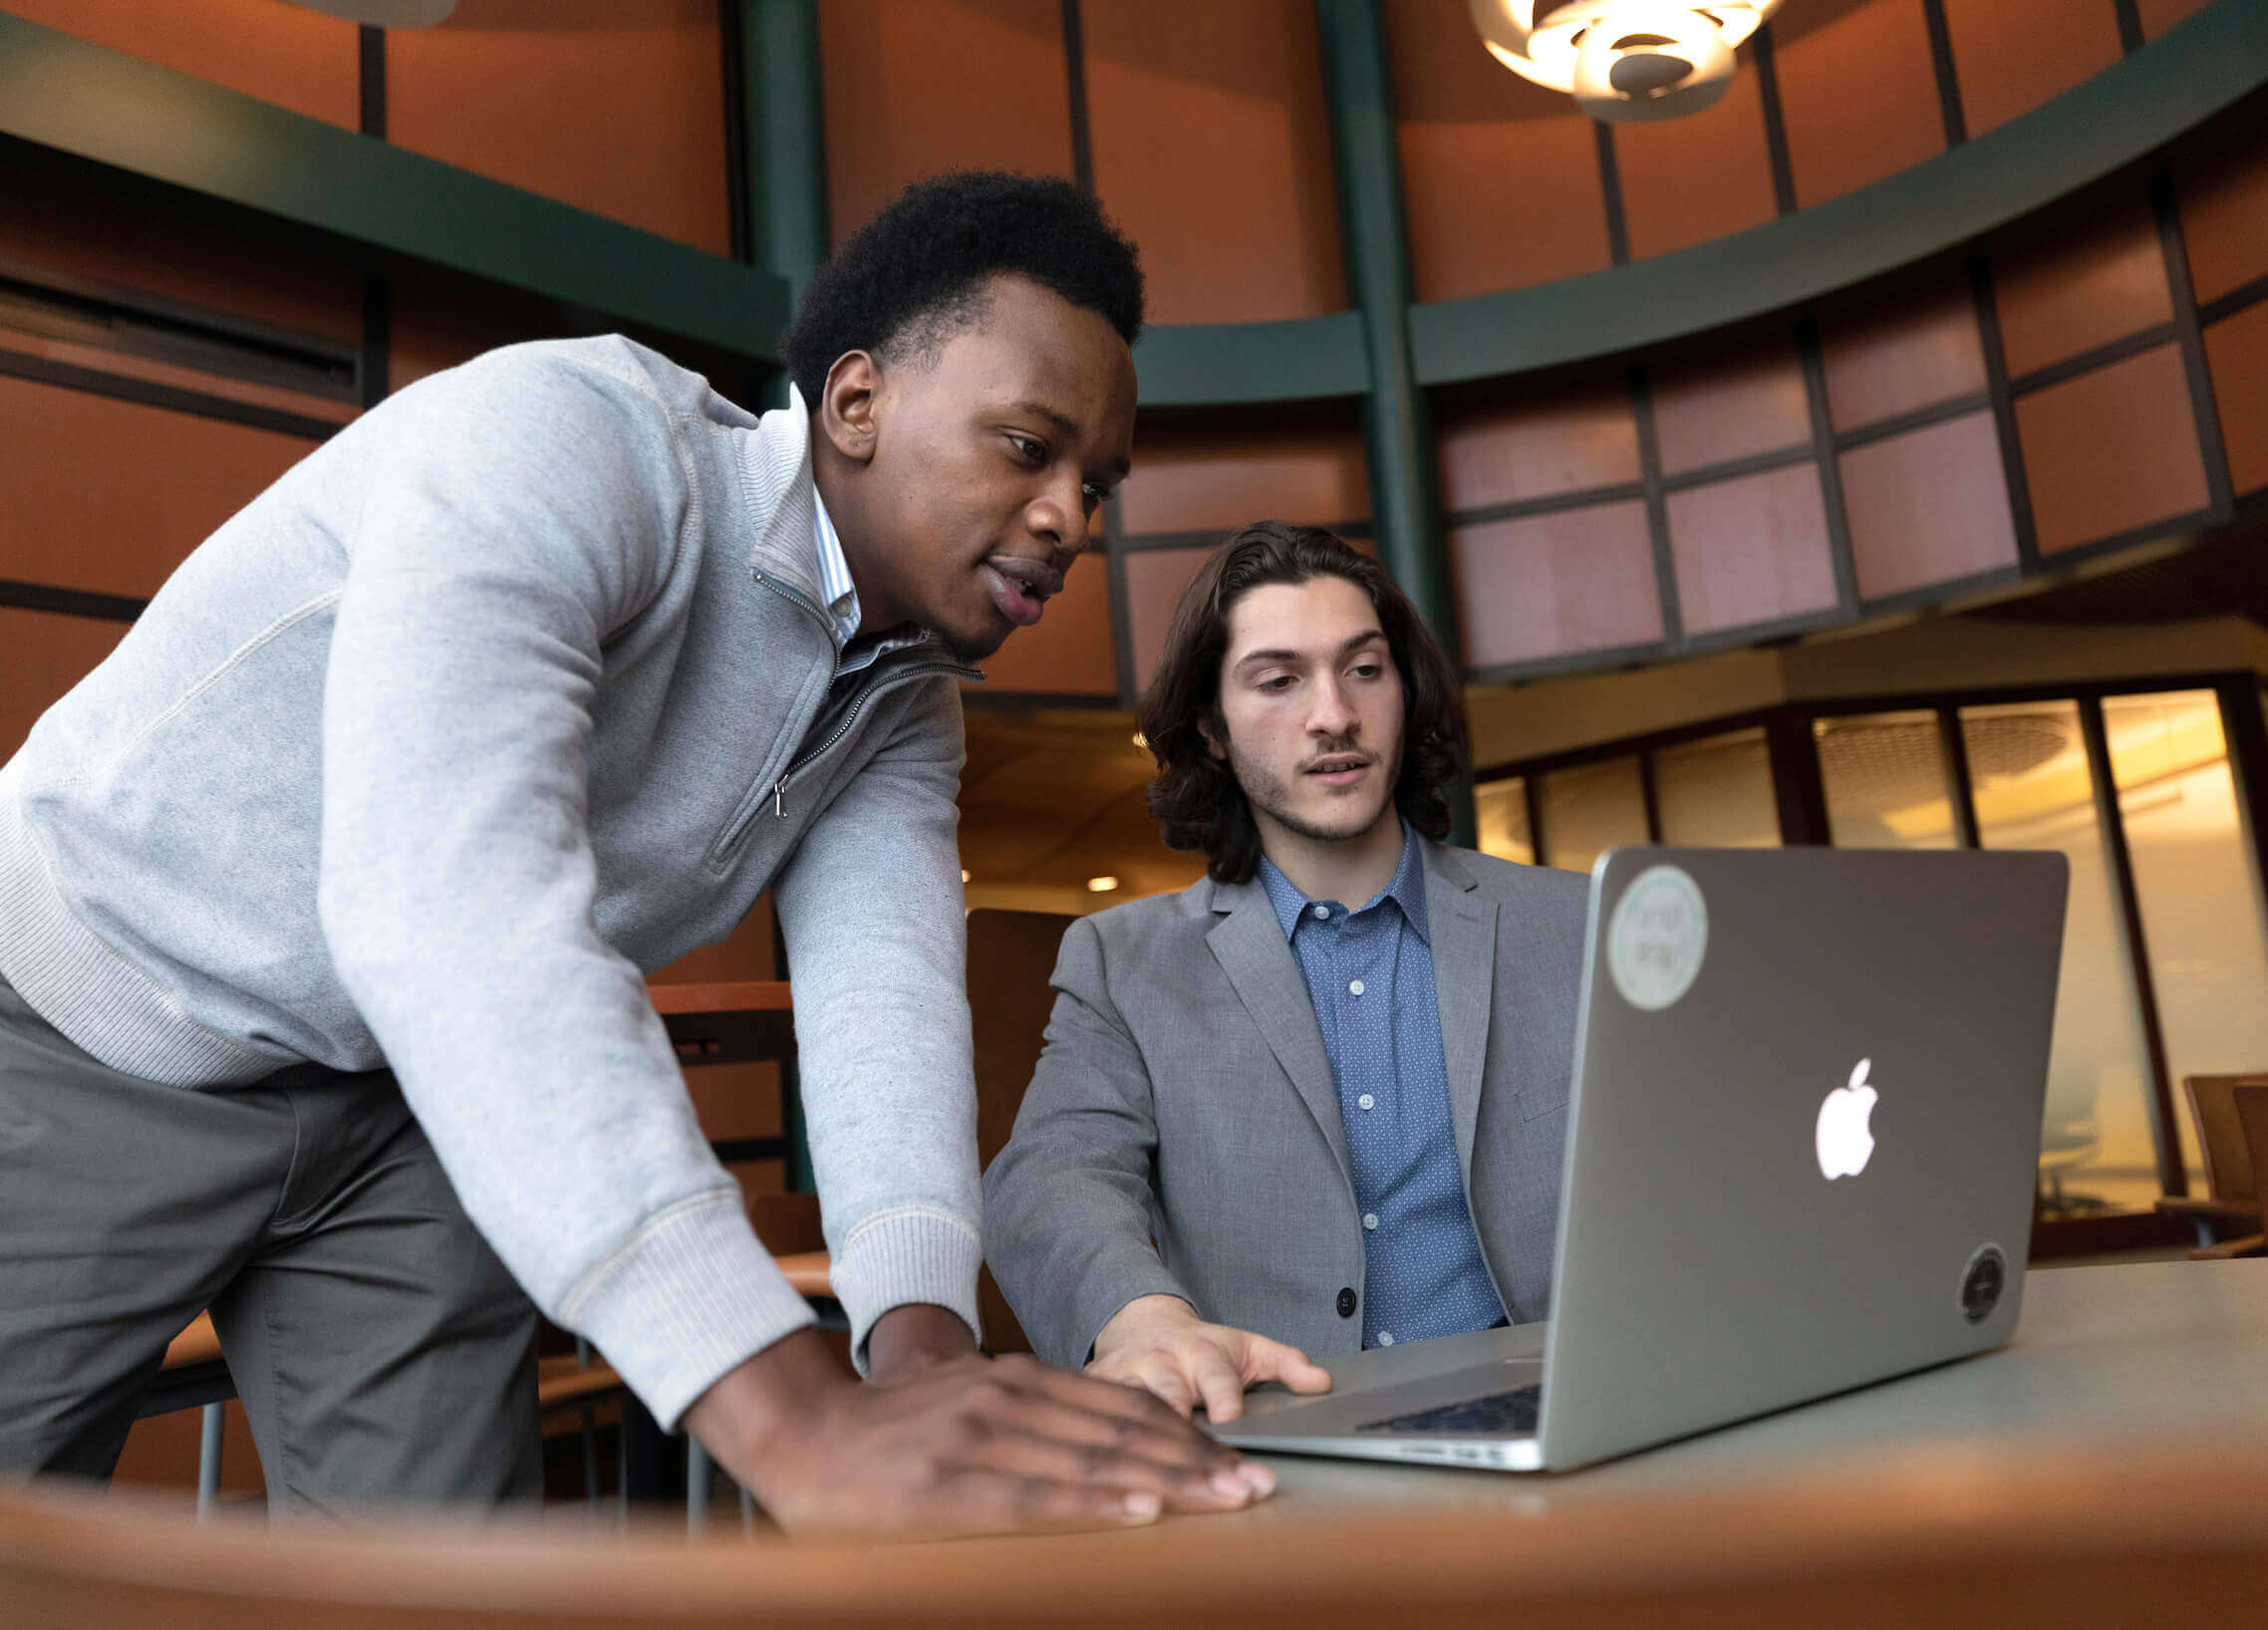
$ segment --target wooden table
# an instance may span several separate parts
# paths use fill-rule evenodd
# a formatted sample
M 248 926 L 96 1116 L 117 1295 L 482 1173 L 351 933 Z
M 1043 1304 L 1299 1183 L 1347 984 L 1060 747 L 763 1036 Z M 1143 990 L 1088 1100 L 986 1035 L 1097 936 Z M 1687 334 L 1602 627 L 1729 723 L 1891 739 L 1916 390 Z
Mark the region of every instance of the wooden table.
M 200 1528 L 112 1499 L 0 1494 L 0 1627 L 291 1624 L 296 1630 L 636 1625 L 1034 1625 L 1335 1627 L 1513 1625 L 1529 1630 L 1770 1625 L 1953 1630 L 1970 1625 L 2259 1624 L 2268 1570 L 2268 1261 L 2053 1269 L 2032 1274 L 2019 1341 L 2004 1351 L 1572 1475 L 1537 1477 L 1278 1459 L 1279 1494 L 1254 1510 L 1108 1534 L 881 1546 L 718 1536 L 689 1545 L 680 1526 L 655 1523 L 601 1543 L 579 1518 L 473 1528 L 432 1521 L 314 1537 L 224 1522 Z
M 792 1060 L 796 1053 L 789 981 L 771 980 L 649 985 L 652 1000 L 685 1064 L 696 1065 Z

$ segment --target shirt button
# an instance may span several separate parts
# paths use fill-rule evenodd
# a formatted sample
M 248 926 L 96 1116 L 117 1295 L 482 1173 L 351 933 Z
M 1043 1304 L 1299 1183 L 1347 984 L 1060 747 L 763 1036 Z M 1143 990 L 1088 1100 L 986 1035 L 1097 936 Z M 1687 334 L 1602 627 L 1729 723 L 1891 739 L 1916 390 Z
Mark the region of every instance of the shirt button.
M 1354 1315 L 1357 1305 L 1356 1292 L 1350 1287 L 1342 1287 L 1337 1294 L 1335 1304 L 1338 1315 L 1343 1318 L 1348 1318 Z
M 1395 1337 L 1391 1331 L 1380 1331 L 1378 1339 L 1379 1346 L 1389 1347 L 1395 1344 Z
M 1327 906 L 1317 905 L 1312 908 L 1312 914 L 1315 919 L 1327 921 L 1330 915 Z
M 1354 979 L 1348 985 L 1349 993 L 1358 997 L 1364 993 L 1364 982 L 1360 979 Z
M 1357 1101 L 1358 1108 L 1364 1111 L 1369 1111 L 1374 1108 L 1375 1100 L 1373 1095 L 1366 1093 L 1359 1095 Z
M 1379 1218 L 1374 1214 L 1364 1214 L 1361 1220 L 1363 1227 L 1367 1230 L 1375 1230 L 1379 1224 Z

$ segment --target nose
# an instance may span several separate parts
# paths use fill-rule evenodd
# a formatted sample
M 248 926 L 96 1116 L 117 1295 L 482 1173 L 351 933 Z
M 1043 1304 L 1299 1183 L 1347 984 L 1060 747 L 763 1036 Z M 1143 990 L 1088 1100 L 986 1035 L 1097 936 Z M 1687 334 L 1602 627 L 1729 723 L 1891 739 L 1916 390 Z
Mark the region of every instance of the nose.
M 1024 515 L 1028 532 L 1050 549 L 1051 564 L 1058 573 L 1065 573 L 1085 547 L 1088 534 L 1088 520 L 1082 500 L 1082 482 L 1076 470 L 1069 470 L 1029 504 Z
M 1323 676 L 1310 691 L 1312 699 L 1307 725 L 1310 734 L 1327 738 L 1351 738 L 1359 728 L 1359 716 L 1351 705 L 1338 675 L 1331 673 Z

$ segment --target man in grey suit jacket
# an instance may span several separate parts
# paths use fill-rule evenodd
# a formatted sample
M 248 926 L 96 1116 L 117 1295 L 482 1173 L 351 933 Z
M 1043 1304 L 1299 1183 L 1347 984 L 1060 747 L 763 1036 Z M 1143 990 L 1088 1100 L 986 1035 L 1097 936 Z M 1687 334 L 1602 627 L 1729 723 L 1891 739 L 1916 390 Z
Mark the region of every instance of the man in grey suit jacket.
M 1073 924 L 1061 949 L 1046 1047 L 1009 1142 L 987 1175 L 987 1254 L 1039 1354 L 1232 1420 L 1247 1387 L 1267 1380 L 1319 1392 L 1329 1378 L 1305 1356 L 1448 1334 L 1547 1315 L 1586 900 L 1584 880 L 1446 847 L 1446 788 L 1464 767 L 1465 741 L 1457 677 L 1402 594 L 1375 564 L 1324 532 L 1262 522 L 1229 541 L 1184 593 L 1141 718 L 1160 771 L 1149 798 L 1171 844 L 1208 853 L 1208 876 L 1181 894 L 1134 902 Z

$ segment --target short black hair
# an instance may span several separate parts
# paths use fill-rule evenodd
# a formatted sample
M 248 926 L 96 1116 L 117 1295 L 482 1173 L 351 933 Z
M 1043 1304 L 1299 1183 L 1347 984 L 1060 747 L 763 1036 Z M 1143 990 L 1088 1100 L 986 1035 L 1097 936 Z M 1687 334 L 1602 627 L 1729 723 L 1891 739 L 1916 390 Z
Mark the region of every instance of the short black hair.
M 842 354 L 862 350 L 878 355 L 937 346 L 979 315 L 983 282 L 994 273 L 1021 275 L 1107 320 L 1130 346 L 1145 321 L 1143 281 L 1135 246 L 1107 219 L 1096 200 L 1063 178 L 962 169 L 913 184 L 853 235 L 811 281 L 779 346 L 783 360 L 809 408 L 816 407 L 828 373 Z

